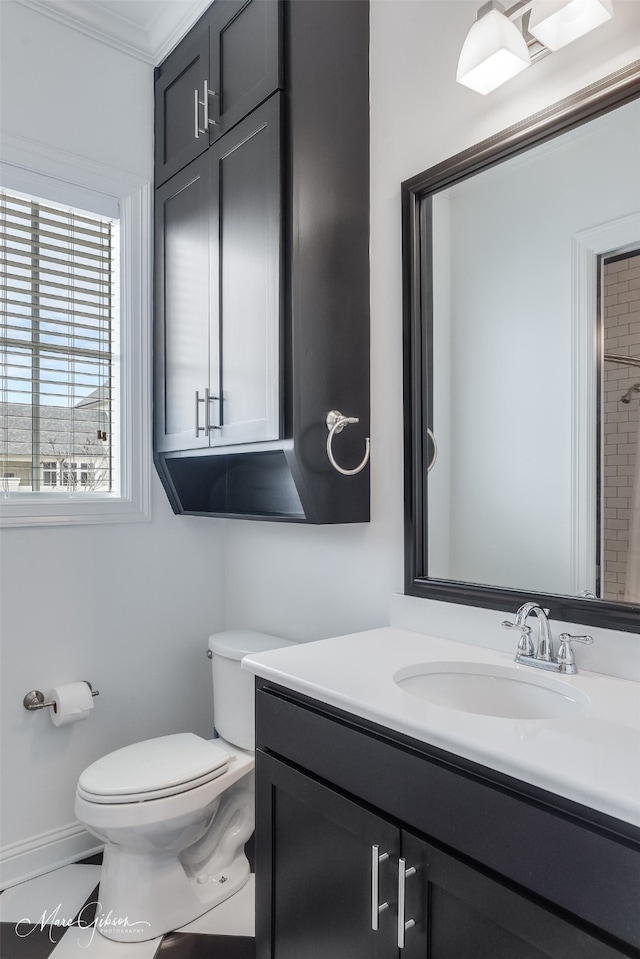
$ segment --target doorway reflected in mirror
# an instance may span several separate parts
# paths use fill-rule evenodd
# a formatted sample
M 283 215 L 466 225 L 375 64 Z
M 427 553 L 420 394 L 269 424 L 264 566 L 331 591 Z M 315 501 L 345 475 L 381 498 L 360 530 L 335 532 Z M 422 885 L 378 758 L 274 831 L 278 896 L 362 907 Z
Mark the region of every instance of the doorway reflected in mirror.
M 604 356 L 601 385 L 601 403 L 602 417 L 600 489 L 601 528 L 598 595 L 609 600 L 640 603 L 640 423 L 640 249 L 603 258 L 601 281 L 601 309 Z

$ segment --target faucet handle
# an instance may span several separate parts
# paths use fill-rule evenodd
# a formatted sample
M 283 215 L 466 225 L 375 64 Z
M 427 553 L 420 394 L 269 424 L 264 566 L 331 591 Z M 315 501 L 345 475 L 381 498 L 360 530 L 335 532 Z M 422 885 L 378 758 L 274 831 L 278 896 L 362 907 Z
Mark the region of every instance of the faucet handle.
M 572 642 L 579 642 L 590 646 L 594 641 L 592 636 L 588 635 L 574 635 L 564 632 L 559 635 L 560 644 L 557 656 L 557 661 L 560 671 L 565 673 L 574 674 L 577 672 L 574 655 L 572 647 Z
M 502 627 L 508 629 L 515 629 L 521 633 L 518 644 L 518 654 L 525 656 L 534 656 L 533 644 L 530 637 L 531 631 L 531 627 L 514 622 L 506 620 L 502 622 Z

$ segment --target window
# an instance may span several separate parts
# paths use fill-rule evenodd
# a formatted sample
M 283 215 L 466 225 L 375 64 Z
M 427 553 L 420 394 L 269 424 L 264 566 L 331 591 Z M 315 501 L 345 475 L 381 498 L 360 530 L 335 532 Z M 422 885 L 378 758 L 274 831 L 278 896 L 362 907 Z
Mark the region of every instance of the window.
M 42 465 L 43 474 L 42 477 L 42 484 L 46 487 L 53 487 L 57 486 L 57 463 L 54 461 L 45 461 Z
M 47 490 L 113 492 L 113 385 L 117 378 L 113 349 L 118 333 L 117 273 L 119 242 L 118 221 L 1 190 L 0 195 L 0 313 L 2 325 L 0 336 L 0 490 L 7 493 L 9 471 L 19 478 L 18 491 L 40 493 L 41 481 Z M 87 459 L 80 467 L 75 460 L 79 453 Z
M 0 157 L 0 278 L 0 526 L 14 526 L 143 521 L 149 519 L 151 431 L 150 427 L 151 183 L 142 177 L 43 146 L 2 136 Z

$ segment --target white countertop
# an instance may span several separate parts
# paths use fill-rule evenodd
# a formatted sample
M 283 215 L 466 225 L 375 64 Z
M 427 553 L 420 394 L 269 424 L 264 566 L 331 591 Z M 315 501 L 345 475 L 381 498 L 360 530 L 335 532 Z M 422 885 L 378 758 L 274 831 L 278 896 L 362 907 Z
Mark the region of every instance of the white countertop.
M 312 698 L 545 789 L 640 827 L 640 684 L 582 670 L 574 676 L 552 678 L 582 690 L 591 701 L 585 714 L 561 719 L 530 720 L 499 718 L 437 706 L 404 692 L 393 681 L 394 674 L 404 667 L 432 662 L 473 662 L 512 668 L 520 674 L 548 675 L 541 670 L 515 664 L 511 655 L 488 648 L 469 645 L 392 627 L 383 628 L 249 655 L 241 663 L 250 672 Z M 580 646 L 575 653 L 579 667 Z

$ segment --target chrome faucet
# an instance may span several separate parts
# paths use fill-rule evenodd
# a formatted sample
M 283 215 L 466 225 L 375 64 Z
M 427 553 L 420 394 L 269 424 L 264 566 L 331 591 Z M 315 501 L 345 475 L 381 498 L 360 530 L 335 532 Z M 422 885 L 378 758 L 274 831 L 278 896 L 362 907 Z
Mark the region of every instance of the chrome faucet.
M 518 663 L 566 674 L 575 674 L 577 670 L 571 644 L 575 640 L 591 646 L 594 639 L 590 636 L 573 636 L 567 633 L 560 634 L 560 645 L 556 659 L 554 657 L 553 644 L 550 625 L 548 618 L 549 610 L 545 610 L 537 602 L 527 602 L 518 609 L 514 621 L 503 621 L 502 627 L 519 630 L 520 634 L 515 660 Z M 538 630 L 537 645 L 535 651 L 531 637 L 531 627 L 526 623 L 531 613 L 536 615 L 538 622 Z

